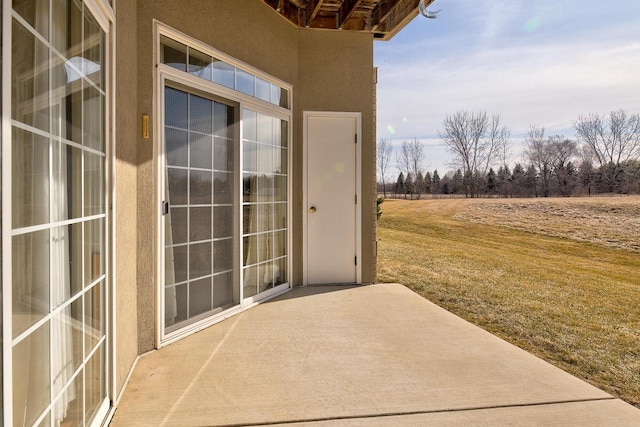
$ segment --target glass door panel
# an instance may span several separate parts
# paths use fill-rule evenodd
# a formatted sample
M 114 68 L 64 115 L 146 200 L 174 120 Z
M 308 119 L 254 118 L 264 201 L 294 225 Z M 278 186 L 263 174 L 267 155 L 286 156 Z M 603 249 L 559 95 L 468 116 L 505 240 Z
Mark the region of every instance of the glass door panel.
M 106 35 L 82 0 L 58 0 L 52 1 L 13 1 L 11 84 L 12 113 L 11 204 L 12 228 L 10 237 L 12 254 L 11 285 L 12 289 L 11 316 L 13 327 L 12 345 L 13 395 L 13 425 L 88 425 L 95 412 L 107 400 L 106 362 L 108 341 L 104 322 L 109 281 L 107 275 L 107 207 L 106 93 L 104 89 Z
M 165 308 L 165 332 L 170 333 L 239 304 L 239 286 L 234 283 L 234 249 L 237 245 L 234 219 L 237 202 L 234 186 L 236 172 L 234 168 L 234 107 L 170 87 L 165 87 L 165 124 L 164 129 L 165 149 L 165 193 L 166 213 L 164 217 L 165 255 L 165 281 L 164 286 Z

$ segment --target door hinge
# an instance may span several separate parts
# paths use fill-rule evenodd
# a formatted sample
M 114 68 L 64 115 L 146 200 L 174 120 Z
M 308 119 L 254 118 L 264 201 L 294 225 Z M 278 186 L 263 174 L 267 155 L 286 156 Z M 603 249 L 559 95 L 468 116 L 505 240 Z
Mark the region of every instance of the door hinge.
M 359 203 L 358 202 L 358 198 L 356 193 L 355 198 L 355 204 Z
M 354 136 L 354 143 L 357 144 L 358 140 L 358 136 L 356 133 Z
M 357 267 L 358 264 L 357 263 L 357 256 L 355 256 L 354 259 L 354 263 Z

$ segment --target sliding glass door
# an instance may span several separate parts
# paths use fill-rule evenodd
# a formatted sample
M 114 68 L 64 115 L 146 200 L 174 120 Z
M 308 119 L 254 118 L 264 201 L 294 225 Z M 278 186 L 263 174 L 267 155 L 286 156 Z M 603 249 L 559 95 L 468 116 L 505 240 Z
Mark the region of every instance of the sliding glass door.
M 10 236 L 3 235 L 3 239 L 11 238 L 11 269 L 3 272 L 5 290 L 10 285 L 11 313 L 4 313 L 4 320 L 10 319 L 11 333 L 3 338 L 10 341 L 11 355 L 5 354 L 4 370 L 12 375 L 12 419 L 4 421 L 12 425 L 86 425 L 101 421 L 109 405 L 107 389 L 107 336 L 106 317 L 109 280 L 107 276 L 107 217 L 106 188 L 107 164 L 106 109 L 107 93 L 105 60 L 108 29 L 101 26 L 90 8 L 80 0 L 15 0 L 11 12 L 11 159 L 3 159 L 3 166 L 11 165 L 11 219 Z
M 165 109 L 165 194 L 163 209 L 165 225 L 165 328 L 168 333 L 239 304 L 239 292 L 233 266 L 237 263 L 234 255 L 238 246 L 237 228 L 237 195 L 234 134 L 236 134 L 237 107 L 166 86 L 164 91 Z
M 178 338 L 288 289 L 289 277 L 289 188 L 290 88 L 255 70 L 242 68 L 229 57 L 194 41 L 198 49 L 192 47 L 188 38 L 166 29 L 159 34 L 159 104 L 162 121 L 159 157 L 160 247 L 160 344 Z

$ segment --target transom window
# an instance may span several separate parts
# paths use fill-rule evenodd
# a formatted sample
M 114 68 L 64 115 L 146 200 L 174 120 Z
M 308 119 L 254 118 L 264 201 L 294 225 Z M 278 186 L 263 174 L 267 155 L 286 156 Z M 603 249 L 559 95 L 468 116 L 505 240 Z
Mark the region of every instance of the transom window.
M 204 53 L 194 48 L 162 35 L 161 40 L 160 62 L 208 81 L 215 83 L 284 108 L 289 108 L 289 91 L 285 88 L 270 82 L 250 72 L 229 63 L 215 56 Z

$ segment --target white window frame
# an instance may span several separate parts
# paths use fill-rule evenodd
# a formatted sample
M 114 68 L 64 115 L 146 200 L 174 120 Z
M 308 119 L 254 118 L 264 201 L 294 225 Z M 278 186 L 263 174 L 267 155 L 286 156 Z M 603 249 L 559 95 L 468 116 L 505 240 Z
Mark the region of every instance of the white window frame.
M 228 318 L 267 300 L 287 292 L 291 289 L 292 267 L 291 249 L 293 244 L 292 233 L 292 144 L 293 130 L 292 85 L 276 78 L 256 68 L 201 42 L 154 19 L 154 62 L 155 66 L 154 81 L 155 90 L 153 99 L 155 115 L 154 133 L 156 140 L 154 144 L 154 167 L 155 185 L 154 208 L 156 255 L 156 345 L 158 349 Z M 191 324 L 171 333 L 166 333 L 164 323 L 164 239 L 163 220 L 160 207 L 164 197 L 165 186 L 164 169 L 165 165 L 163 131 L 165 121 L 164 112 L 164 87 L 169 82 L 224 99 L 236 104 L 239 111 L 239 134 L 234 136 L 238 143 L 239 152 L 236 157 L 237 178 L 236 187 L 242 190 L 242 110 L 247 109 L 268 115 L 288 122 L 287 168 L 288 172 L 287 201 L 287 267 L 289 281 L 252 297 L 243 298 L 242 256 L 237 257 L 238 261 L 234 266 L 234 275 L 239 271 L 239 281 L 240 291 L 240 303 L 229 309 Z M 285 108 L 176 69 L 166 64 L 160 63 L 160 36 L 165 36 L 227 63 L 287 90 L 289 107 Z M 237 227 L 235 239 L 239 240 L 237 247 L 238 255 L 243 254 L 241 227 Z M 237 224 L 242 224 L 242 200 L 236 201 L 239 206 L 236 219 Z M 242 197 L 239 192 L 235 197 Z
M 82 0 L 105 34 L 105 57 L 103 66 L 105 70 L 105 130 L 105 228 L 105 277 L 104 281 L 105 335 L 105 354 L 104 367 L 106 398 L 96 412 L 91 426 L 103 425 L 113 414 L 115 410 L 114 400 L 116 395 L 115 374 L 116 370 L 115 287 L 116 280 L 113 262 L 116 253 L 115 236 L 115 224 L 112 213 L 115 208 L 115 179 L 113 167 L 115 163 L 115 150 L 113 146 L 115 139 L 115 56 L 116 16 L 112 5 L 106 0 Z M 13 425 L 13 363 L 12 359 L 13 345 L 12 314 L 12 185 L 6 185 L 12 182 L 12 103 L 11 93 L 12 55 L 11 49 L 13 24 L 12 1 L 3 1 L 2 6 L 2 94 L 2 120 L 0 124 L 2 151 L 2 215 L 1 219 L 2 235 L 2 313 L 2 334 L 3 338 L 2 355 L 2 418 L 0 424 Z M 36 424 L 43 421 L 39 419 Z

